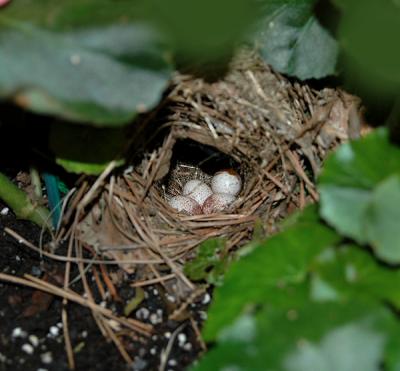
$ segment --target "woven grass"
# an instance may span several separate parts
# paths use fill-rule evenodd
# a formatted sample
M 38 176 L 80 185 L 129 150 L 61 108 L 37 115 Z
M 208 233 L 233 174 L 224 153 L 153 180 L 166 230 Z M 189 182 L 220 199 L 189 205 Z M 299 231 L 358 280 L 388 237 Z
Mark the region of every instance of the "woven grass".
M 227 251 L 239 248 L 251 239 L 255 223 L 262 226 L 266 235 L 276 232 L 280 221 L 290 213 L 319 199 L 314 182 L 326 154 L 346 139 L 359 135 L 358 100 L 342 91 L 331 89 L 316 90 L 304 83 L 294 82 L 276 73 L 254 55 L 246 52 L 239 54 L 232 64 L 230 72 L 220 81 L 210 82 L 192 76 L 176 74 L 167 95 L 158 110 L 142 119 L 137 125 L 131 150 L 133 155 L 132 165 L 123 171 L 113 171 L 112 166 L 94 183 L 87 179 L 83 181 L 72 199 L 64 220 L 64 226 L 59 236 L 114 260 L 129 273 L 136 272 L 136 280 L 143 284 L 175 280 L 189 291 L 195 286 L 182 273 L 183 264 L 193 256 L 200 243 L 214 237 L 225 237 Z M 236 201 L 225 211 L 217 214 L 191 216 L 178 213 L 167 204 L 168 197 L 180 193 L 182 185 L 189 179 L 198 178 L 208 182 L 215 171 L 227 166 L 235 168 L 243 179 L 243 188 Z

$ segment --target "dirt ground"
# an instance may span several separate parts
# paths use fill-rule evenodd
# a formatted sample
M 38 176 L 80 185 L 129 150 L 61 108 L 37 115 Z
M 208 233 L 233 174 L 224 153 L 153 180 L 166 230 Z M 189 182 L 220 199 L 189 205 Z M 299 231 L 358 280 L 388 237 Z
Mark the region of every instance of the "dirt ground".
M 182 322 L 167 321 L 167 311 L 162 292 L 158 287 L 152 286 L 145 289 L 145 300 L 130 316 L 154 325 L 153 335 L 148 339 L 135 340 L 122 337 L 125 347 L 134 361 L 132 365 L 127 365 L 112 342 L 107 342 L 98 328 L 89 310 L 76 304 L 68 303 L 69 331 L 73 347 L 77 370 L 183 370 L 196 359 L 202 350 L 190 320 Z M 67 370 L 68 366 L 63 337 L 63 328 L 61 318 L 62 300 L 36 290 L 0 282 L 0 370 L 55 370 L 59 371 Z M 29 222 L 17 220 L 13 214 L 4 204 L 0 202 L 0 272 L 21 277 L 26 273 L 47 280 L 51 283 L 57 283 L 62 276 L 64 269 L 63 264 L 45 258 L 41 258 L 4 232 L 5 227 L 10 228 L 31 242 L 37 244 L 39 239 L 40 229 Z M 211 296 L 207 293 L 198 298 L 189 308 L 193 318 L 200 326 L 206 317 L 205 310 Z M 117 313 L 121 313 L 125 304 L 134 294 L 135 289 L 124 283 L 117 291 L 124 302 L 116 303 L 111 300 L 101 303 Z M 92 290 L 100 303 L 101 299 L 89 272 L 88 277 L 93 284 Z M 77 291 L 81 288 L 79 282 L 71 287 Z M 75 267 L 72 272 L 72 278 L 78 273 Z

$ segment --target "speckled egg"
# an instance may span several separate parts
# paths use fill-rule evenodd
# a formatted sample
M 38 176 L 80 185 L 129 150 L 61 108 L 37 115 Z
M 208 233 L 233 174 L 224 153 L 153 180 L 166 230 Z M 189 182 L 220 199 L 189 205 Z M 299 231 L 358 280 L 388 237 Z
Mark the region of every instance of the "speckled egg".
M 210 187 L 206 184 L 205 183 L 198 180 L 192 180 L 188 182 L 184 185 L 183 191 L 183 195 L 184 195 L 193 199 L 200 205 L 203 205 L 204 201 L 213 193 Z
M 230 194 L 236 196 L 240 192 L 242 184 L 241 179 L 238 173 L 231 169 L 226 169 L 228 170 L 223 170 L 216 173 L 212 179 L 211 184 L 212 191 L 215 193 L 221 193 Z
M 205 214 L 209 214 L 218 212 L 223 210 L 226 208 L 235 201 L 236 197 L 234 195 L 226 193 L 215 193 L 210 196 L 207 199 L 204 203 L 202 207 L 203 213 Z
M 185 213 L 189 215 L 195 215 L 202 214 L 202 209 L 200 205 L 193 199 L 189 197 L 185 196 L 174 196 L 168 201 L 169 205 L 177 211 L 180 212 Z

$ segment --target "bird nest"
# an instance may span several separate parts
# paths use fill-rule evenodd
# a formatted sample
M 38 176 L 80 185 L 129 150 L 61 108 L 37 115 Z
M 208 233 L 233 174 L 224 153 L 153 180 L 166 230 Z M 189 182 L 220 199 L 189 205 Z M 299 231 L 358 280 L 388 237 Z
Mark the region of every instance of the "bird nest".
M 134 155 L 130 167 L 114 172 L 113 162 L 96 181 L 83 180 L 71 200 L 59 235 L 91 251 L 98 256 L 105 256 L 136 277 L 140 283 L 171 282 L 180 283 L 184 290 L 193 288 L 193 284 L 183 273 L 183 264 L 194 257 L 199 244 L 211 238 L 223 237 L 226 244 L 224 254 L 237 249 L 252 239 L 255 224 L 260 225 L 267 236 L 277 230 L 280 221 L 294 210 L 303 208 L 306 204 L 319 200 L 314 182 L 322 163 L 328 152 L 347 139 L 359 135 L 359 127 L 357 118 L 358 99 L 342 91 L 328 88 L 317 90 L 304 83 L 289 80 L 274 71 L 255 56 L 245 53 L 238 56 L 232 64 L 230 71 L 222 80 L 215 82 L 180 74 L 175 76 L 169 91 L 158 109 L 145 117 L 135 126 L 135 135 L 131 149 Z M 240 174 L 243 186 L 235 202 L 222 212 L 205 215 L 185 215 L 171 208 L 168 203 L 170 197 L 181 193 L 183 184 L 190 179 L 200 179 L 208 183 L 215 172 L 229 167 Z

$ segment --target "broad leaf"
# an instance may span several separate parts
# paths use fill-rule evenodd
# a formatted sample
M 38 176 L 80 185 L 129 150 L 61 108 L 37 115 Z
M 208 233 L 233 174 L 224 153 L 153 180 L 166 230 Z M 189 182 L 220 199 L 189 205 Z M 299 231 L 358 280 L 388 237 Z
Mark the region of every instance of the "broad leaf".
M 257 40 L 264 58 L 269 63 L 277 70 L 284 73 L 295 76 L 301 79 L 320 78 L 334 73 L 337 60 L 338 48 L 336 41 L 329 33 L 319 22 L 313 13 L 314 0 L 301 0 L 299 1 L 282 1 L 266 2 L 265 11 L 265 18 L 260 27 L 261 31 Z
M 304 222 L 296 225 L 258 245 L 252 253 L 233 264 L 225 276 L 223 286 L 216 291 L 214 300 L 209 312 L 209 318 L 204 330 L 204 335 L 207 340 L 213 340 L 221 329 L 232 321 L 242 312 L 244 308 L 264 301 L 277 286 L 282 287 L 290 283 L 303 281 L 306 275 L 312 260 L 325 248 L 334 244 L 338 241 L 338 236 L 327 228 L 316 223 L 308 223 Z
M 373 193 L 370 205 L 366 219 L 367 221 L 367 234 L 369 242 L 374 249 L 377 256 L 386 261 L 394 263 L 400 263 L 400 230 L 399 226 L 400 218 L 400 176 L 396 175 L 389 178 L 378 186 Z
M 396 206 L 400 201 L 400 149 L 389 143 L 386 130 L 380 129 L 367 137 L 344 145 L 326 161 L 324 170 L 320 178 L 321 210 L 322 217 L 344 235 L 352 238 L 361 244 L 368 243 L 375 249 L 377 256 L 390 263 L 400 263 L 400 232 L 397 222 L 400 218 L 400 209 Z
M 131 17 L 135 7 L 133 3 L 129 8 L 131 12 L 125 12 L 127 7 L 125 2 L 123 7 L 110 0 L 98 2 L 89 0 L 80 3 L 76 1 L 58 3 L 25 1 L 21 5 L 17 0 L 0 12 L 0 96 L 14 99 L 22 106 L 38 112 L 57 114 L 69 119 L 87 122 L 98 125 L 115 125 L 127 122 L 139 112 L 150 109 L 158 102 L 170 76 L 170 69 L 164 58 L 164 51 L 160 37 L 150 26 Z
M 273 295 L 265 301 L 266 305 L 254 316 L 244 315 L 237 319 L 233 325 L 223 331 L 216 346 L 209 351 L 194 370 L 199 371 L 208 370 L 281 371 L 352 371 L 356 370 L 371 371 L 379 371 L 387 356 L 394 357 L 393 351 L 400 333 L 400 327 L 398 322 L 389 310 L 376 304 L 368 304 L 363 301 L 353 300 L 342 303 L 318 303 L 311 301 L 303 286 L 291 287 L 296 292 L 293 297 L 287 296 L 286 302 L 277 303 Z M 395 358 L 393 364 L 398 364 Z
M 357 298 L 365 300 L 388 302 L 400 309 L 400 271 L 400 269 L 390 269 L 374 260 L 372 255 L 358 247 L 349 245 L 336 249 L 332 249 L 330 259 L 326 259 L 326 256 L 321 256 L 313 270 L 313 281 L 322 282 L 336 293 L 336 299 L 350 301 Z M 320 295 L 319 299 L 324 300 L 331 300 L 331 298 L 322 298 Z

